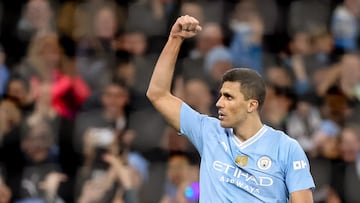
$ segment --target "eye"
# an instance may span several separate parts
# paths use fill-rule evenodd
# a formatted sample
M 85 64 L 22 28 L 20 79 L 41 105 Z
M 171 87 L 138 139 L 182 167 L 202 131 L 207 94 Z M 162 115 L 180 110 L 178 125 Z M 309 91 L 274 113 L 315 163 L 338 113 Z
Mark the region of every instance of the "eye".
M 232 96 L 228 94 L 224 94 L 224 97 L 228 100 L 232 100 L 234 98 Z

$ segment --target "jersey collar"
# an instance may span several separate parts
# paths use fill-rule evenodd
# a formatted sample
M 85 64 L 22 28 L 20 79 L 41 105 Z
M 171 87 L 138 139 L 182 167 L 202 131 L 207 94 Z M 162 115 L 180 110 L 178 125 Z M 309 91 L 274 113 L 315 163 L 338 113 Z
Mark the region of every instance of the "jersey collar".
M 266 125 L 263 125 L 259 131 L 253 136 L 245 141 L 240 141 L 240 139 L 234 135 L 232 128 L 231 130 L 231 138 L 236 146 L 240 148 L 241 149 L 243 149 L 249 146 L 255 142 L 264 135 L 267 130 Z

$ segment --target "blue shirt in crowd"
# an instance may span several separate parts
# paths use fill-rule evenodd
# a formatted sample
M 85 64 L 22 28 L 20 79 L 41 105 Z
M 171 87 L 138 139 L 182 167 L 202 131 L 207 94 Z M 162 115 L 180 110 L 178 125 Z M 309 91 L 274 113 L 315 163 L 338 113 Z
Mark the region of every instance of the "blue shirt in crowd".
M 6 66 L 0 64 L 0 98 L 5 94 L 6 90 L 6 85 L 8 81 L 9 77 L 9 75 L 10 75 L 8 70 Z

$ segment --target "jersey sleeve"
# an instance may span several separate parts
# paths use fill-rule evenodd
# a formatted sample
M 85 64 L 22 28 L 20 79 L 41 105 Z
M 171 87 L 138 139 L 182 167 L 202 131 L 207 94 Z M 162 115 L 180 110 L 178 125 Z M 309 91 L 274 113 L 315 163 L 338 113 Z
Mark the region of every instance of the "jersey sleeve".
M 189 106 L 185 103 L 183 103 L 181 107 L 180 116 L 180 133 L 188 138 L 194 145 L 197 149 L 201 156 L 201 154 L 203 146 L 203 140 L 202 131 L 204 123 L 207 117 L 206 115 L 203 115 L 194 110 Z
M 312 176 L 310 172 L 310 167 L 309 162 L 305 153 L 297 141 L 294 140 L 293 139 L 289 149 L 288 158 L 285 171 L 285 179 L 286 183 L 289 193 L 290 193 L 301 190 L 310 189 L 314 189 L 315 185 Z

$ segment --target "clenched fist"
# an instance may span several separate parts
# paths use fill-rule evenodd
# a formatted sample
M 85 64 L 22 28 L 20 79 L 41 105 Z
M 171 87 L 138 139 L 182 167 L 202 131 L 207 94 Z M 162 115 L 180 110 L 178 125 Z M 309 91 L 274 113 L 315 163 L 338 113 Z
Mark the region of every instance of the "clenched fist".
M 199 26 L 199 21 L 193 17 L 186 15 L 178 18 L 172 28 L 170 33 L 170 37 L 176 38 L 180 38 L 182 39 L 194 37 L 200 30 L 201 32 L 201 26 Z

